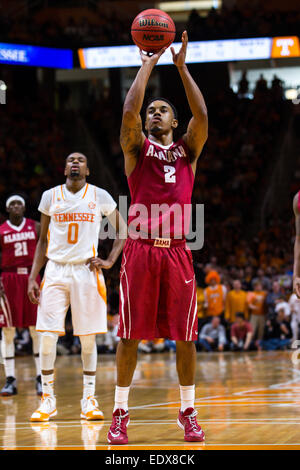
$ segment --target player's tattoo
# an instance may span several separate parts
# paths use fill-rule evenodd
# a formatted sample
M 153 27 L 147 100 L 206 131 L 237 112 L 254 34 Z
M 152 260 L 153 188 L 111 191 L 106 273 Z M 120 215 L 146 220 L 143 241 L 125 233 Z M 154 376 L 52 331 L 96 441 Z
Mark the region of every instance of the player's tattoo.
M 196 153 L 195 155 L 195 150 L 197 147 L 198 139 L 199 139 L 196 132 L 191 128 L 188 128 L 187 131 L 187 140 L 188 146 L 192 154 L 193 159 L 197 157 Z
M 137 122 L 135 126 L 131 127 L 129 127 L 126 125 L 122 125 L 120 139 L 121 145 L 123 150 L 127 153 L 136 154 L 140 150 L 140 146 L 142 139 L 142 126 L 141 122 Z
M 200 155 L 203 144 L 202 142 L 200 147 L 199 144 L 199 131 L 190 125 L 187 130 L 186 134 L 185 135 L 185 141 L 189 149 L 190 153 L 190 162 L 192 163 L 196 161 Z

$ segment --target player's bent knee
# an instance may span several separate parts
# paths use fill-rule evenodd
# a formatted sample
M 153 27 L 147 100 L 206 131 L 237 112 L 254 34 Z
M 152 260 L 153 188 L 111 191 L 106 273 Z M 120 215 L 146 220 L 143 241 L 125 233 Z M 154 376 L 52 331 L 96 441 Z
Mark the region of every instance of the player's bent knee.
M 87 336 L 80 336 L 80 339 L 82 351 L 85 354 L 91 354 L 94 352 L 95 344 L 96 344 L 95 339 L 95 335 L 89 335 Z
M 132 339 L 127 339 L 121 338 L 119 344 L 120 344 L 124 347 L 128 349 L 135 349 L 137 348 L 139 343 L 142 340 Z
M 176 341 L 176 346 L 177 350 L 181 350 L 183 351 L 187 350 L 189 351 L 194 349 L 195 347 L 195 345 L 193 341 Z
M 15 333 L 15 327 L 6 327 L 8 328 L 3 328 L 2 331 L 3 338 L 6 344 L 11 343 L 14 341 Z
M 30 335 L 32 339 L 36 338 L 38 337 L 40 333 L 36 331 L 36 327 L 34 326 L 29 326 Z
M 51 354 L 56 346 L 56 345 L 58 338 L 58 334 L 47 332 L 41 334 L 41 353 L 45 355 L 47 355 Z

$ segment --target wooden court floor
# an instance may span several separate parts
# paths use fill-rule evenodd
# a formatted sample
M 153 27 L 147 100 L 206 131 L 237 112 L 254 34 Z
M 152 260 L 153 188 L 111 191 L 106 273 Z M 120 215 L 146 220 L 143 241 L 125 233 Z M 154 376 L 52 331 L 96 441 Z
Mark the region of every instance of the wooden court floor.
M 174 352 L 151 355 L 140 355 L 132 389 L 130 395 L 130 410 L 131 422 L 128 429 L 129 445 L 119 447 L 126 450 L 141 449 L 198 450 L 232 449 L 300 449 L 300 365 L 294 365 L 291 359 L 292 351 L 276 352 L 226 353 L 197 354 L 196 404 L 198 419 L 206 433 L 205 444 L 186 443 L 183 439 L 183 434 L 176 424 L 179 402 L 175 357 Z M 30 416 L 39 403 L 34 388 L 34 367 L 32 357 L 17 358 L 16 363 L 19 394 L 12 398 L 0 398 L 0 450 L 35 449 L 41 450 L 78 449 L 107 449 L 116 450 L 119 446 L 109 446 L 105 440 L 110 425 L 114 394 L 115 372 L 114 356 L 101 354 L 98 358 L 97 387 L 97 397 L 105 416 L 104 422 L 89 423 L 80 420 L 80 401 L 82 390 L 82 373 L 80 356 L 59 356 L 56 363 L 56 389 L 58 414 L 49 424 L 29 423 Z M 0 366 L 1 387 L 4 380 L 3 366 Z

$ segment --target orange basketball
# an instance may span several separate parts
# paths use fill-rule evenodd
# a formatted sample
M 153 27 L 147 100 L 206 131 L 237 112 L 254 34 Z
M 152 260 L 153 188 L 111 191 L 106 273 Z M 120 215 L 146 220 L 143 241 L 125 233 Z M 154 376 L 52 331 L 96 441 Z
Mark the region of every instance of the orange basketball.
M 131 28 L 131 33 L 134 43 L 141 49 L 145 51 L 154 53 L 165 47 L 170 46 L 174 40 L 176 31 L 174 22 L 168 14 L 158 9 L 147 9 L 138 14 L 133 21 Z

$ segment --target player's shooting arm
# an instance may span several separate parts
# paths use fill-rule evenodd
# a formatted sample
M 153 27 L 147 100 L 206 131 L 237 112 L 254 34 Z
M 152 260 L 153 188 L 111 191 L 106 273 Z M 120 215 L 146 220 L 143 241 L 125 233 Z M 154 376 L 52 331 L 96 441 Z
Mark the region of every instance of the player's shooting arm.
M 191 153 L 191 163 L 196 163 L 199 157 L 208 135 L 208 121 L 207 110 L 204 98 L 199 88 L 189 72 L 185 62 L 188 40 L 188 36 L 185 30 L 182 35 L 182 46 L 179 52 L 176 54 L 173 47 L 170 48 L 173 56 L 173 61 L 177 68 L 183 84 L 190 108 L 193 116 L 189 123 L 186 134 L 183 137 Z
M 125 242 L 127 238 L 127 226 L 122 216 L 116 208 L 111 214 L 107 216 L 108 220 L 114 228 L 116 232 L 116 237 L 113 244 L 111 251 L 106 261 L 98 257 L 91 258 L 88 262 L 90 270 L 109 269 L 114 265 L 123 249 Z
M 298 206 L 298 192 L 294 197 L 293 204 L 293 208 L 295 216 L 295 228 L 296 230 L 294 246 L 294 259 L 293 280 L 293 289 L 298 298 L 300 298 L 300 216 Z
M 140 51 L 142 61 L 142 65 L 138 72 L 136 77 L 128 92 L 124 103 L 120 137 L 120 141 L 125 160 L 125 171 L 127 176 L 129 176 L 135 167 L 139 152 L 144 142 L 145 138 L 142 128 L 142 122 L 140 114 L 144 99 L 146 87 L 151 73 L 159 58 L 165 50 L 165 48 L 149 57 Z
M 36 248 L 34 256 L 33 263 L 31 271 L 28 282 L 28 294 L 29 298 L 32 303 L 38 303 L 40 291 L 38 283 L 37 284 L 36 279 L 41 269 L 44 265 L 46 261 L 46 254 L 48 241 L 47 237 L 50 220 L 50 217 L 44 214 L 41 214 L 41 221 L 39 239 Z

